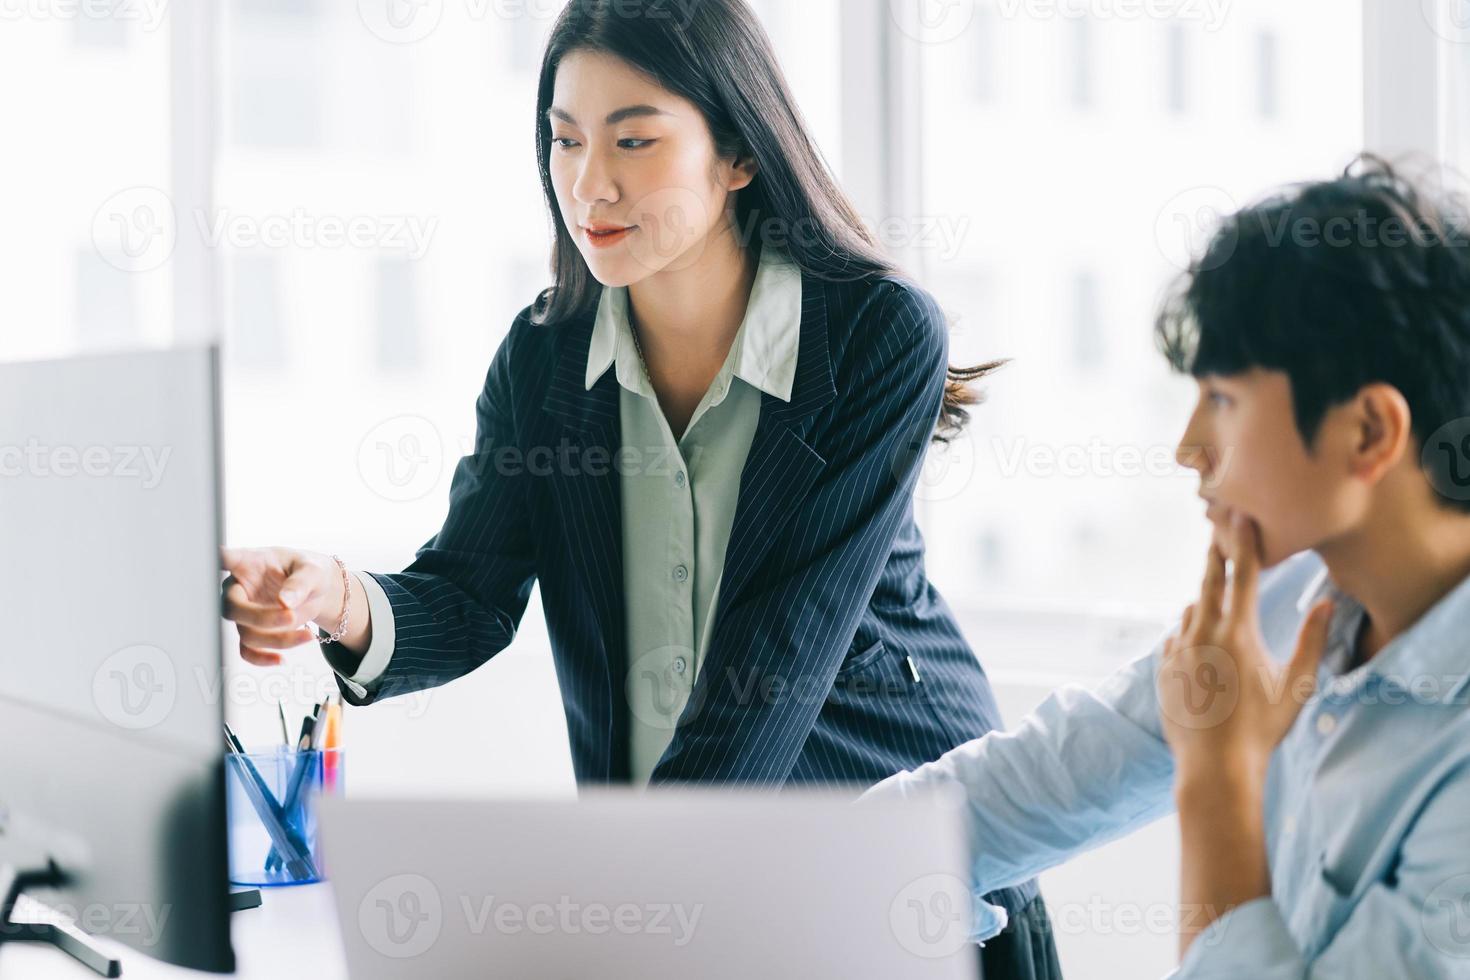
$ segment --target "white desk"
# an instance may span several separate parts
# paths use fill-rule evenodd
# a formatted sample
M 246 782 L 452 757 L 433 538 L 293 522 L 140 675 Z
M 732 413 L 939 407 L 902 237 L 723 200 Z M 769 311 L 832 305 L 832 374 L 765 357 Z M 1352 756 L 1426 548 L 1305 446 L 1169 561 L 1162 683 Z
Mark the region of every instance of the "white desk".
M 262 889 L 262 906 L 232 914 L 232 938 L 238 969 L 234 976 L 251 980 L 278 980 L 297 977 L 313 980 L 347 980 L 345 961 L 329 884 Z M 0 980 L 97 980 L 97 975 L 56 949 L 31 942 L 0 946 Z M 97 945 L 122 960 L 124 980 L 196 980 L 220 975 L 188 970 L 164 964 L 119 943 L 97 939 Z

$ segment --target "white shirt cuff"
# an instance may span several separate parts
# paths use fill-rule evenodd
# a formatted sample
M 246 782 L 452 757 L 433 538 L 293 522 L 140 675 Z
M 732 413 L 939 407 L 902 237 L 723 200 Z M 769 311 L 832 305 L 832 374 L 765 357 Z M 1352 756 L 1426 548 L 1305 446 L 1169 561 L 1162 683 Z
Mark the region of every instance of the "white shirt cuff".
M 394 615 L 391 603 L 381 586 L 370 573 L 354 574 L 354 578 L 359 582 L 367 600 L 372 627 L 373 638 L 355 673 L 350 677 L 336 672 L 357 697 L 365 697 L 367 689 L 385 673 L 394 651 L 396 641 Z

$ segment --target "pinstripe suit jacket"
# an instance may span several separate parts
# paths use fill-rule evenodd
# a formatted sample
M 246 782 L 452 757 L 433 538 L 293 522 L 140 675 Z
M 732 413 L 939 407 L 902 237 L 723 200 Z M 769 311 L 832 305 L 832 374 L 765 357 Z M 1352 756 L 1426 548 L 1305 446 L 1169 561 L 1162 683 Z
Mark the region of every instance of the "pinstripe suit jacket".
M 796 380 L 789 403 L 764 393 L 758 427 L 743 471 L 711 644 L 688 705 L 651 781 L 700 781 L 775 786 L 846 781 L 869 783 L 924 762 L 1001 724 L 989 682 L 924 568 L 922 539 L 912 516 L 912 495 L 941 404 L 947 366 L 948 326 L 934 299 L 909 281 L 893 277 L 836 283 L 805 276 Z M 348 703 L 362 704 L 443 684 L 472 671 L 510 643 L 538 579 L 579 783 L 615 782 L 629 779 L 620 507 L 618 382 L 609 370 L 590 391 L 583 386 L 593 315 L 553 325 L 534 325 L 522 311 L 491 365 L 477 404 L 477 442 L 455 471 L 446 523 L 402 573 L 374 575 L 393 604 L 397 641 L 388 669 L 361 699 L 342 686 Z M 1013 912 L 1035 893 L 1029 886 L 996 897 Z

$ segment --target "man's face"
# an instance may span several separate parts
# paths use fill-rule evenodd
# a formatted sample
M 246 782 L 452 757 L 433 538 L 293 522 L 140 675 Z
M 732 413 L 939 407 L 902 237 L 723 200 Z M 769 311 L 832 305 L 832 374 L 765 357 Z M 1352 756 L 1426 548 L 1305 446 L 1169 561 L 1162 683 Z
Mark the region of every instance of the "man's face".
M 1315 548 L 1350 527 L 1355 496 L 1347 462 L 1329 448 L 1312 453 L 1304 442 L 1296 425 L 1290 381 L 1284 372 L 1256 369 L 1234 375 L 1207 375 L 1198 379 L 1199 399 L 1177 451 L 1178 462 L 1197 471 L 1201 479 L 1200 496 L 1208 502 L 1207 516 L 1214 525 L 1214 539 L 1228 558 L 1234 558 L 1230 521 L 1237 512 L 1255 521 L 1261 532 L 1263 567 L 1270 567 L 1301 551 Z M 1342 440 L 1318 440 L 1318 446 L 1333 446 Z M 1323 430 L 1335 423 L 1330 413 Z

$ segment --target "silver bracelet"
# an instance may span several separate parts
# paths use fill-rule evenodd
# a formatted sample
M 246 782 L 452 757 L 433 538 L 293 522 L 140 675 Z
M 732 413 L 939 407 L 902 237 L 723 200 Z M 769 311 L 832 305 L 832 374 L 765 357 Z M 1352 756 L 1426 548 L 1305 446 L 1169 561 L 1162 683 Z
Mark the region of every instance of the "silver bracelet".
M 318 626 L 318 641 L 323 644 L 340 642 L 347 632 L 351 602 L 351 581 L 349 573 L 344 563 L 335 553 L 331 558 L 335 561 L 341 571 L 344 587 L 344 601 L 341 615 L 336 632 L 328 634 Z

